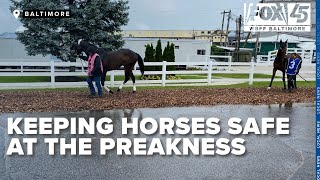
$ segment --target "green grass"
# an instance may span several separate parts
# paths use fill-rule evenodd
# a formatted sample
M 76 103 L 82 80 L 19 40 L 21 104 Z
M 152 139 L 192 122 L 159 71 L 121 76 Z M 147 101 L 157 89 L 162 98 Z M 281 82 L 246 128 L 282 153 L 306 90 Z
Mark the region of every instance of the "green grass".
M 49 82 L 51 81 L 50 77 L 44 76 L 43 77 L 39 76 L 30 76 L 26 77 L 14 76 L 5 76 L 7 77 L 1 76 L 0 79 L 0 83 L 8 83 L 37 82 Z M 213 79 L 222 78 L 228 78 L 243 79 L 247 79 L 250 77 L 246 74 L 213 74 L 212 77 Z M 205 75 L 176 75 L 182 79 L 207 79 L 207 76 Z M 254 78 L 270 78 L 271 80 L 271 75 L 259 74 L 254 74 Z M 115 76 L 115 81 L 124 81 L 125 77 L 121 75 L 117 76 Z M 85 81 L 86 77 L 87 76 L 79 76 L 84 79 L 82 80 Z M 107 76 L 106 80 L 109 81 L 110 81 L 110 76 Z M 137 80 L 140 79 L 140 76 L 135 76 Z M 276 76 L 276 78 L 279 78 L 281 76 Z
M 212 78 L 216 79 L 217 78 L 226 78 L 243 79 L 247 79 L 249 78 L 249 74 L 227 74 L 213 73 L 212 76 Z M 205 74 L 201 74 L 197 75 L 177 75 L 182 79 L 207 79 L 207 75 Z M 254 74 L 254 78 L 270 78 L 271 80 L 271 75 L 263 74 Z M 280 76 L 276 76 L 276 78 L 280 78 Z
M 125 77 L 122 75 L 118 76 L 115 76 L 115 81 L 124 81 Z M 106 80 L 106 81 L 110 81 L 110 75 L 107 75 Z M 84 82 L 86 80 L 87 76 L 79 76 L 84 79 Z M 140 76 L 135 76 L 137 80 L 137 78 L 140 78 Z
M 32 82 L 51 82 L 51 77 L 47 76 L 0 76 L 0 83 L 15 83 Z M 124 81 L 124 76 L 115 76 L 115 81 Z M 86 80 L 86 76 L 79 76 L 84 79 L 82 80 L 84 81 Z M 107 81 L 110 81 L 110 76 L 108 76 L 107 79 Z M 140 77 L 135 77 L 138 78 Z
M 0 79 L 0 83 L 11 83 L 28 82 L 50 82 L 50 77 L 44 76 L 43 77 L 39 76 L 1 76 Z
M 254 82 L 253 85 L 250 86 L 248 83 L 244 83 L 229 85 L 222 85 L 214 86 L 214 87 L 231 88 L 261 88 L 265 87 L 266 88 L 268 87 L 270 82 Z M 297 84 L 298 89 L 300 87 L 316 87 L 316 82 L 314 81 L 307 82 L 303 81 L 298 81 Z M 273 82 L 272 87 L 283 87 L 283 82 Z
M 149 86 L 137 87 L 137 88 L 139 92 L 139 89 L 147 90 L 158 89 L 194 89 L 215 88 L 267 88 L 269 84 L 269 82 L 254 82 L 252 86 L 248 85 L 248 83 L 242 83 L 230 85 L 224 85 L 204 86 L 182 86 L 184 85 L 178 86 L 168 86 L 164 87 L 158 86 Z M 53 88 L 33 89 L 6 89 L 0 90 L 2 92 L 14 92 L 25 91 L 23 92 L 30 91 L 87 91 L 88 89 L 87 87 L 83 87 L 81 88 L 57 88 L 53 89 Z M 316 86 L 316 82 L 314 81 L 307 82 L 303 81 L 298 81 L 297 84 L 298 88 L 301 87 L 308 87 L 315 88 Z M 283 83 L 281 82 L 273 82 L 272 88 L 273 87 L 283 87 Z M 128 86 L 130 87 L 124 87 L 123 89 L 132 91 L 132 87 Z M 116 90 L 117 88 L 118 87 L 114 87 L 110 89 Z
M 249 74 L 223 74 L 216 73 L 212 74 L 213 77 L 217 77 L 230 78 L 241 79 L 245 79 L 249 78 Z M 271 75 L 263 74 L 254 74 L 254 78 L 270 78 L 270 80 L 272 76 Z M 277 78 L 281 76 L 275 76 Z

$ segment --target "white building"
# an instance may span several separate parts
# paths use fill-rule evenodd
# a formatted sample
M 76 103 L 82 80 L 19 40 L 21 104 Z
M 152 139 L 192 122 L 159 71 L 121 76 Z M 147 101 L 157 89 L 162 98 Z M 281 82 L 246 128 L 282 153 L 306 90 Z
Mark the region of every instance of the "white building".
M 161 42 L 162 49 L 163 51 L 167 44 L 167 42 L 172 43 L 175 45 L 175 61 L 178 62 L 201 62 L 205 61 L 205 56 L 209 56 L 211 52 L 211 44 L 209 40 L 204 40 L 182 39 L 161 39 L 160 38 Z M 124 38 L 125 42 L 124 48 L 130 49 L 141 55 L 142 58 L 146 57 L 145 56 L 145 45 L 149 44 L 153 44 L 153 46 L 155 49 L 158 39 L 154 38 Z
M 175 56 L 176 62 L 195 61 L 204 61 L 205 59 L 204 55 L 210 55 L 211 45 L 210 41 L 208 40 L 178 39 L 180 40 L 172 39 L 161 39 L 162 45 L 162 51 L 166 45 L 168 41 L 175 44 Z M 17 40 L 15 34 L 11 33 L 7 33 L 0 36 L 0 61 L 45 61 L 58 60 L 53 56 L 49 55 L 44 57 L 42 55 L 32 56 L 28 55 L 24 45 Z M 152 43 L 155 48 L 158 39 L 142 38 L 125 38 L 125 44 L 123 48 L 127 48 L 132 50 L 140 54 L 143 59 L 145 55 L 145 45 Z
M 13 33 L 5 33 L 0 36 L 0 61 L 45 61 L 49 61 L 55 57 L 51 56 L 45 56 L 45 57 L 41 55 L 34 56 L 30 56 L 28 55 L 24 45 L 19 41 L 16 39 L 16 35 Z

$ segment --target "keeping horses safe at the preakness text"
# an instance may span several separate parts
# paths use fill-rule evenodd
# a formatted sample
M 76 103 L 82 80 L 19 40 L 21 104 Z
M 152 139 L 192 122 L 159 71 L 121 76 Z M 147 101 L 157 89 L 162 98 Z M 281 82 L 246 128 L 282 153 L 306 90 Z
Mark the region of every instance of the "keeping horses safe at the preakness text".
M 118 155 L 222 155 L 220 156 L 231 154 L 238 156 L 245 154 L 246 150 L 245 144 L 249 143 L 243 137 L 250 134 L 257 135 L 267 135 L 271 130 L 273 134 L 286 135 L 290 133 L 289 124 L 289 118 L 273 118 L 271 117 L 258 119 L 252 118 L 242 119 L 234 117 L 224 121 L 214 117 L 208 118 L 186 118 L 182 117 L 177 119 L 167 118 L 145 118 L 141 119 L 135 118 L 122 118 L 119 129 L 114 128 L 114 121 L 108 117 L 96 118 L 88 118 L 40 117 L 38 118 L 32 117 L 8 118 L 8 127 L 7 131 L 11 138 L 8 144 L 6 155 L 36 155 L 35 149 L 39 143 L 44 143 L 49 155 L 93 155 L 93 148 L 97 148 L 100 155 L 106 155 L 114 153 Z M 221 137 L 222 127 L 226 127 L 225 135 L 230 138 Z M 39 136 L 44 136 L 43 140 L 39 141 Z M 98 143 L 93 143 L 93 139 L 98 140 Z M 60 134 L 64 138 L 58 137 Z

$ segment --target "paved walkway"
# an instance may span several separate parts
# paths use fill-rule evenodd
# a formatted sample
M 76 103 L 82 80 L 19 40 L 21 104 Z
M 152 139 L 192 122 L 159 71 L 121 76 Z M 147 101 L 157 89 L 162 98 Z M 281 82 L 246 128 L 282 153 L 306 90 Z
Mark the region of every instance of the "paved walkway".
M 315 109 L 314 104 L 284 104 L 286 105 L 256 106 L 236 105 L 205 107 L 171 108 L 149 108 L 125 110 L 120 109 L 109 111 L 87 111 L 75 113 L 66 112 L 52 113 L 39 113 L 23 114 L 17 113 L 0 115 L 0 179 L 4 180 L 11 179 L 19 180 L 32 179 L 151 179 L 219 179 L 224 180 L 237 179 L 241 180 L 254 179 L 271 179 L 275 180 L 292 179 L 306 180 L 315 179 L 315 123 L 314 119 Z M 44 137 L 66 138 L 77 137 L 88 137 L 93 138 L 93 156 L 62 156 L 58 155 L 52 156 L 47 155 L 47 146 L 41 143 L 36 146 L 34 156 L 4 156 L 6 147 L 11 137 L 6 135 L 7 117 L 27 117 L 52 117 L 56 116 L 69 118 L 70 117 L 108 117 L 114 120 L 114 133 L 108 136 L 98 135 L 91 135 L 73 136 L 66 134 L 51 136 L 22 136 L 26 137 L 38 137 L 38 142 L 43 142 Z M 196 138 L 233 138 L 240 137 L 245 139 L 246 153 L 242 156 L 229 155 L 225 156 L 196 156 L 192 155 L 186 156 L 161 156 L 157 155 L 151 156 L 117 156 L 115 151 L 111 151 L 105 156 L 99 156 L 99 138 L 117 138 L 121 137 L 133 138 L 145 138 L 149 141 L 153 138 L 187 138 L 191 139 Z M 206 118 L 215 117 L 220 119 L 221 134 L 213 136 L 196 136 L 192 135 L 180 136 L 162 136 L 158 135 L 146 136 L 140 134 L 136 136 L 131 135 L 127 136 L 121 135 L 121 117 L 152 117 L 156 119 L 160 117 L 169 117 L 175 119 L 179 117 L 202 117 Z M 268 135 L 246 135 L 232 136 L 226 133 L 228 129 L 227 120 L 231 117 L 240 117 L 245 122 L 248 117 L 255 117 L 259 125 L 262 117 L 290 117 L 290 135 L 276 135 L 274 131 L 269 131 Z

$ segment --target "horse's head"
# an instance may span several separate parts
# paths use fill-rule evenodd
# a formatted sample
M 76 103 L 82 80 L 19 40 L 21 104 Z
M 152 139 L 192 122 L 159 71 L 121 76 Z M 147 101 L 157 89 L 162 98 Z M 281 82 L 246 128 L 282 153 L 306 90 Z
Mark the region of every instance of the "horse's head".
M 70 48 L 70 50 L 76 50 L 77 46 L 77 44 L 75 43 L 73 43 Z
M 281 39 L 280 42 L 280 44 L 279 49 L 283 51 L 284 54 L 286 54 L 287 50 L 287 41 L 289 40 L 287 40 L 284 42 L 283 43 Z
M 86 52 L 84 53 L 88 54 L 87 50 L 90 45 L 91 47 L 91 44 L 81 39 L 78 40 L 78 41 L 71 46 L 71 50 L 74 50 L 78 56 L 79 55 L 83 53 L 81 52 Z
M 72 44 L 71 49 L 70 47 L 71 50 L 76 52 L 77 55 L 80 55 L 84 50 L 84 49 L 80 44 L 79 46 L 78 42 L 74 42 L 76 43 Z

